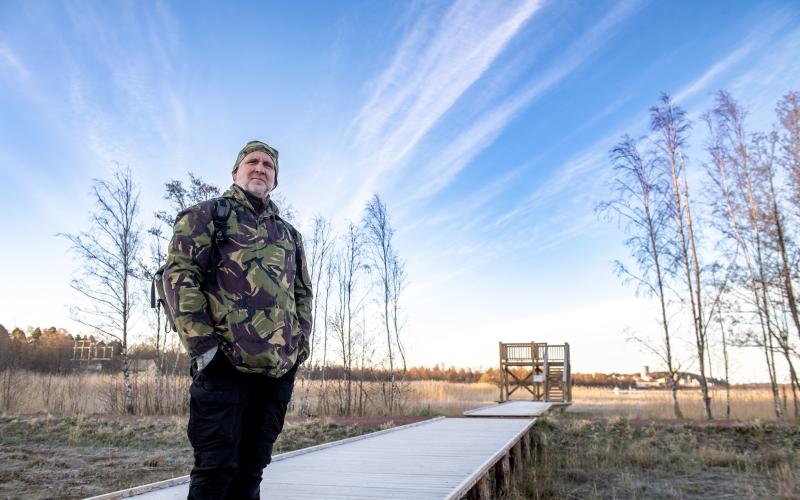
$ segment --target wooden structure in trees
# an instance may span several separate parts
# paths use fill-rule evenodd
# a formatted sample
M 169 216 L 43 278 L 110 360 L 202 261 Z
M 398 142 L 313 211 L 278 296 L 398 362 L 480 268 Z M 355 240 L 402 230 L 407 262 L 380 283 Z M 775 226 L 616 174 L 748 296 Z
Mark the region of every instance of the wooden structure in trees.
M 569 344 L 552 344 L 531 342 L 527 343 L 507 343 L 499 342 L 500 358 L 500 402 L 507 401 L 516 390 L 521 389 L 528 391 L 533 401 L 541 401 L 567 403 L 571 401 L 571 373 Z
M 74 341 L 72 362 L 76 364 L 80 370 L 87 372 L 98 372 L 103 370 L 104 366 L 112 361 L 114 354 L 114 346 L 108 345 L 101 341 L 97 341 L 93 338 L 79 339 Z
M 82 361 L 110 361 L 113 357 L 113 346 L 107 345 L 102 341 L 98 342 L 93 339 L 88 339 L 84 340 L 75 340 L 73 348 L 73 360 Z

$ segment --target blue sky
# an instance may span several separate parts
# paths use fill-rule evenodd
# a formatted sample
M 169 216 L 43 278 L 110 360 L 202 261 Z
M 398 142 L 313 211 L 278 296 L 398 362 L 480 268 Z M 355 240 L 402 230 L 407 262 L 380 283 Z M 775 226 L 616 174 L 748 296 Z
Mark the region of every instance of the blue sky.
M 657 331 L 653 309 L 613 275 L 610 261 L 627 256 L 620 229 L 596 218 L 592 208 L 607 196 L 611 169 L 607 152 L 623 133 L 645 134 L 648 109 L 663 91 L 673 95 L 695 118 L 708 107 L 716 90 L 725 88 L 750 109 L 753 129 L 772 124 L 774 104 L 784 92 L 800 87 L 800 5 L 796 2 L 587 2 L 567 1 L 459 2 L 107 2 L 7 1 L 0 3 L 0 187 L 2 225 L 0 322 L 6 326 L 54 325 L 80 331 L 68 318 L 67 305 L 76 299 L 68 284 L 75 265 L 58 233 L 86 229 L 91 179 L 110 175 L 114 160 L 131 167 L 139 184 L 144 214 L 162 207 L 163 183 L 192 171 L 216 185 L 227 186 L 234 155 L 247 140 L 259 137 L 281 150 L 280 192 L 297 208 L 302 230 L 316 213 L 331 217 L 338 228 L 359 217 L 365 201 L 376 191 L 385 199 L 397 230 L 397 246 L 407 262 L 409 285 L 404 298 L 405 332 L 412 364 L 495 365 L 498 340 L 571 342 L 576 371 L 634 371 L 655 361 L 624 340 L 626 327 L 644 334 Z M 699 133 L 692 169 L 700 171 Z M 748 364 L 749 354 L 740 351 L 735 363 Z

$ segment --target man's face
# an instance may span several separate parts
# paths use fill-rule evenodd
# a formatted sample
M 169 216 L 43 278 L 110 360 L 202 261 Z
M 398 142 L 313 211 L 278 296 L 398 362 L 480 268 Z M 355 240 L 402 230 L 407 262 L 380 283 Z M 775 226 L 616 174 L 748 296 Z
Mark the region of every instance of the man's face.
M 237 168 L 232 174 L 233 182 L 248 192 L 256 196 L 263 198 L 274 188 L 275 182 L 275 169 L 273 160 L 266 152 L 260 151 L 255 151 L 248 154 L 242 159 Z

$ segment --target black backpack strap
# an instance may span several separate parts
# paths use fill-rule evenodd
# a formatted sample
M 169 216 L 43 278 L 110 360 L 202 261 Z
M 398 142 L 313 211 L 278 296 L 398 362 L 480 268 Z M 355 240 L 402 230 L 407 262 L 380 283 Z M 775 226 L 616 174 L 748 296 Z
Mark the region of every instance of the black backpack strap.
M 154 274 L 151 283 L 151 308 L 156 309 L 156 313 L 159 323 L 158 327 L 160 330 L 160 314 L 162 306 L 166 316 L 165 327 L 165 334 L 171 331 L 177 331 L 175 327 L 174 317 L 166 301 L 166 297 L 164 289 L 164 275 L 165 265 L 162 265 Z
M 150 301 L 150 307 L 155 309 L 158 305 L 158 299 L 156 291 L 156 279 L 162 279 L 159 277 L 154 276 L 151 280 Z
M 214 227 L 214 238 L 217 243 L 223 243 L 227 237 L 227 223 L 231 208 L 229 201 L 224 198 L 218 198 L 214 200 L 214 204 L 212 216 Z
M 212 210 L 212 218 L 214 229 L 212 234 L 211 249 L 211 255 L 206 273 L 205 284 L 207 285 L 216 281 L 216 273 L 217 267 L 221 259 L 221 253 L 220 248 L 227 238 L 227 225 L 231 207 L 230 202 L 224 198 L 215 198 Z

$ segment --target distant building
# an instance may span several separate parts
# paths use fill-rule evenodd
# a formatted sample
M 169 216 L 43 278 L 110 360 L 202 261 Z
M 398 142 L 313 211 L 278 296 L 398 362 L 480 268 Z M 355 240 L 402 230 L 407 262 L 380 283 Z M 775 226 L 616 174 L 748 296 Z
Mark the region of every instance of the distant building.
M 93 338 L 75 339 L 73 347 L 73 355 L 72 360 L 80 365 L 81 369 L 88 371 L 101 371 L 104 364 L 109 362 L 113 359 L 114 349 L 112 345 L 107 345 L 101 341 L 97 341 Z
M 642 367 L 641 372 L 635 382 L 635 387 L 641 389 L 658 389 L 671 388 L 672 382 L 668 372 L 650 372 L 649 367 L 646 365 Z M 677 381 L 678 387 L 696 388 L 700 388 L 700 376 L 696 374 L 687 372 L 678 372 L 677 377 Z M 718 384 L 724 385 L 723 382 L 707 377 L 708 386 L 712 387 Z

